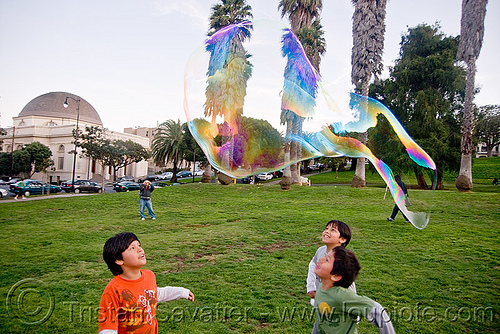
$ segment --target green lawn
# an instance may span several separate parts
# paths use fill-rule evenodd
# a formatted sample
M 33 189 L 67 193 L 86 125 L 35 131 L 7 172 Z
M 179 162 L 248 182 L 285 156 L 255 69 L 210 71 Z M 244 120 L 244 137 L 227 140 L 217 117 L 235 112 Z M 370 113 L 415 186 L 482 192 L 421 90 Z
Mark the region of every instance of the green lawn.
M 192 290 L 196 297 L 194 304 L 184 300 L 160 304 L 157 314 L 160 333 L 309 333 L 312 327 L 311 311 L 305 291 L 305 281 L 308 263 L 321 243 L 320 234 L 327 220 L 340 219 L 349 224 L 354 232 L 350 247 L 358 256 L 363 268 L 357 281 L 358 293 L 373 297 L 388 309 L 397 333 L 496 333 L 500 331 L 500 230 L 499 187 L 461 194 L 454 190 L 434 192 L 411 189 L 415 202 L 430 203 L 422 206 L 432 209 L 430 225 L 421 231 L 404 222 L 400 214 L 394 222 L 385 221 L 394 205 L 389 197 L 384 199 L 384 186 L 356 189 L 346 186 L 293 187 L 291 191 L 282 191 L 278 185 L 245 185 L 187 184 L 157 189 L 152 198 L 158 220 L 139 221 L 137 192 L 98 195 L 0 203 L 0 223 L 3 231 L 0 282 L 0 292 L 7 302 L 0 302 L 0 333 L 97 333 L 98 309 L 101 292 L 112 276 L 102 260 L 102 248 L 106 239 L 121 231 L 132 231 L 138 235 L 149 259 L 146 267 L 156 272 L 158 285 L 184 286 Z M 363 320 L 360 325 L 360 333 L 379 333 L 375 327 Z M 53 309 L 46 321 L 38 321 Z

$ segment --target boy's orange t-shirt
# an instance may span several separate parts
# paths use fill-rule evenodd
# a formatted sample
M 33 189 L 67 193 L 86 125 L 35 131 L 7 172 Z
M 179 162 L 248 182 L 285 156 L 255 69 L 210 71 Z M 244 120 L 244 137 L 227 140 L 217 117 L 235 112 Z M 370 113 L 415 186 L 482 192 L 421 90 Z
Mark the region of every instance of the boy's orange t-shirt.
M 99 312 L 99 331 L 106 329 L 115 330 L 119 333 L 136 334 L 149 333 L 153 334 L 158 332 L 157 320 L 155 315 L 157 303 L 157 288 L 155 274 L 149 270 L 141 270 L 141 277 L 136 280 L 127 280 L 122 278 L 118 275 L 111 280 L 106 287 L 101 298 Z

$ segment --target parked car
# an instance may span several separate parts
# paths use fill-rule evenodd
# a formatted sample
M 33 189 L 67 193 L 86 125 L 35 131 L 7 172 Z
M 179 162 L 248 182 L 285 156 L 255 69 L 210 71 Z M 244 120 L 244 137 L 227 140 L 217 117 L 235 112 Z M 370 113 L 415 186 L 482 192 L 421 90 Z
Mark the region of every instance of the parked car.
M 14 184 L 20 181 L 22 179 L 17 178 L 13 178 L 11 179 L 5 183 L 9 185 Z
M 72 180 L 65 180 L 60 183 L 61 189 L 67 192 L 69 192 L 70 189 L 72 184 Z M 80 179 L 76 180 L 75 181 L 75 186 L 79 180 L 80 182 Z
M 119 178 L 117 182 L 126 182 L 124 181 L 131 182 L 135 182 L 135 178 L 132 176 L 123 176 Z
M 193 176 L 191 171 L 181 171 L 176 174 L 177 179 L 178 178 L 184 178 L 191 177 Z
M 272 173 L 274 178 L 279 178 L 283 176 L 283 174 L 284 170 L 282 169 L 279 170 Z
M 125 181 L 124 182 L 120 182 L 113 185 L 113 189 L 117 192 L 126 192 L 134 190 L 139 190 L 140 188 L 140 184 L 135 182 Z
M 142 183 L 146 180 L 151 181 L 151 182 L 159 180 L 159 175 L 149 175 L 142 177 L 137 180 L 138 183 Z
M 99 185 L 95 182 L 87 180 L 75 180 L 74 185 L 74 192 L 77 194 L 81 192 L 95 192 L 100 193 L 102 189 L 100 185 Z M 69 180 L 61 183 L 61 189 L 68 193 L 73 190 L 72 189 L 72 182 L 73 181 Z
M 314 164 L 308 165 L 308 172 L 319 170 L 320 171 L 324 169 L 325 168 L 324 164 L 318 163 L 316 164 Z
M 241 179 L 241 182 L 245 184 L 254 184 L 255 182 L 255 176 L 248 176 L 250 177 L 245 177 Z
M 0 198 L 7 197 L 8 195 L 8 194 L 7 190 L 6 190 L 2 188 L 0 188 Z
M 159 181 L 155 181 L 151 183 L 154 187 L 165 187 L 169 185 L 165 182 Z
M 62 190 L 61 186 L 50 185 L 38 180 L 29 179 L 21 181 L 24 183 L 24 188 L 19 187 L 19 182 L 10 185 L 9 191 L 15 194 L 19 194 L 23 188 L 24 190 L 24 195 L 27 197 L 33 194 L 47 194 L 48 190 L 51 193 L 61 192 Z
M 172 178 L 173 174 L 172 172 L 165 172 L 163 173 L 158 176 L 160 178 L 158 179 L 165 180 L 170 180 Z
M 261 173 L 257 175 L 256 176 L 257 179 L 261 181 L 271 180 L 273 178 L 273 174 L 268 172 L 265 172 Z

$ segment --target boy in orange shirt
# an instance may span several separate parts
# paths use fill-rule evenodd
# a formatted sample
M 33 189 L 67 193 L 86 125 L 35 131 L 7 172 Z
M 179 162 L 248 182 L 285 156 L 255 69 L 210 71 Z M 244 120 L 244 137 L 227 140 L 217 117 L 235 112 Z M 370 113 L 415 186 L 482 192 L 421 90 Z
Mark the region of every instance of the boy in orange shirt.
M 101 298 L 99 312 L 99 334 L 126 334 L 158 333 L 158 326 L 155 314 L 157 302 L 161 302 L 183 298 L 194 301 L 194 294 L 187 289 L 180 287 L 169 287 L 157 288 L 156 279 L 153 271 L 141 269 L 146 263 L 146 258 L 144 252 L 136 235 L 129 232 L 125 232 L 116 235 L 106 241 L 103 251 L 103 257 L 108 267 L 115 276 L 107 285 Z

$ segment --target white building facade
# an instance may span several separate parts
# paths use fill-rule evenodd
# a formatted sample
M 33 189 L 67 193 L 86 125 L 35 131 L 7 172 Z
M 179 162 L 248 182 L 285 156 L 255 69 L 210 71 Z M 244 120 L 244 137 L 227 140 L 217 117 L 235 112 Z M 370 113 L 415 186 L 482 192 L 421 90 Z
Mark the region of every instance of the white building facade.
M 3 138 L 2 152 L 11 152 L 33 142 L 37 141 L 48 147 L 52 153 L 51 159 L 55 162 L 53 168 L 44 173 L 36 173 L 32 178 L 58 184 L 62 181 L 72 179 L 75 146 L 73 131 L 78 127 L 80 131 L 84 131 L 86 126 L 94 126 L 103 127 L 99 114 L 88 102 L 76 95 L 64 92 L 52 92 L 37 97 L 29 102 L 23 109 L 17 117 L 13 117 L 13 126 L 5 129 L 7 133 Z M 91 179 L 101 182 L 103 175 L 106 182 L 113 179 L 111 167 L 102 168 L 98 161 L 94 161 L 79 154 L 81 149 L 77 148 L 75 171 L 75 179 Z M 108 131 L 109 140 L 131 140 L 150 150 L 150 139 L 129 133 L 123 133 Z M 120 169 L 117 176 L 130 175 L 138 178 L 148 173 L 148 161 L 142 161 Z
M 488 156 L 487 147 L 485 143 L 479 143 L 476 148 L 476 158 L 481 157 L 486 157 Z M 500 156 L 500 145 L 496 145 L 492 150 L 492 156 Z

